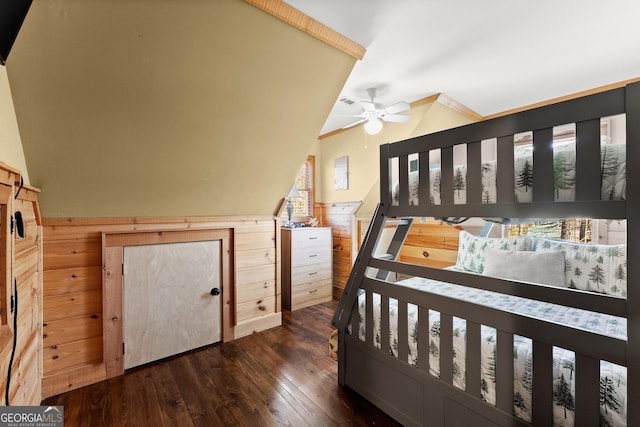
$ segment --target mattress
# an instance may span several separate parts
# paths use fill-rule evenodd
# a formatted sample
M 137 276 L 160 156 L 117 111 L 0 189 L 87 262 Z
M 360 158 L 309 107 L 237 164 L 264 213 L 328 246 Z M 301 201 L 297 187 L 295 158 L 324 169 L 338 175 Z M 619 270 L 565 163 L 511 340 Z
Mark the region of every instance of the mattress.
M 531 317 L 624 340 L 627 336 L 627 321 L 623 318 L 507 295 L 417 277 L 398 282 L 397 284 L 517 314 Z M 574 352 L 554 346 L 554 426 L 573 426 L 572 400 L 575 395 Z M 601 405 L 601 416 L 612 426 L 625 426 L 627 409 L 626 382 L 626 368 L 602 360 L 601 365 L 601 401 L 606 403 Z M 514 340 L 514 415 L 526 421 L 531 421 L 532 344 L 531 339 L 515 335 Z M 481 325 L 481 386 L 480 395 L 488 404 L 495 405 L 495 371 L 496 329 Z M 466 320 L 453 317 L 454 385 L 464 391 L 465 385 Z M 429 356 L 430 374 L 439 377 L 439 347 L 440 315 L 437 311 L 429 310 Z M 417 365 L 417 306 L 408 304 L 409 364 Z M 397 331 L 397 301 L 390 298 L 389 305 L 390 354 L 397 356 L 397 349 L 394 344 L 398 342 Z M 380 295 L 374 294 L 373 326 L 376 346 L 380 349 Z M 364 320 L 360 325 L 359 338 L 365 340 L 365 294 L 361 293 L 358 304 L 360 316 Z

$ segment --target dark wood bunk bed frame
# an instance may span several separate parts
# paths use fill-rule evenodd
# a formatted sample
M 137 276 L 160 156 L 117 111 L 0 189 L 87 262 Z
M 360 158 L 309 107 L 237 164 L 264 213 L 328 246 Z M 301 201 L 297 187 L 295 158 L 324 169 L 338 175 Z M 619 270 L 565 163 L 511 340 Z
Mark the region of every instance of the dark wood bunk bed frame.
M 571 289 L 550 287 L 401 263 L 394 260 L 373 255 L 387 221 L 408 217 L 549 218 L 627 219 L 627 255 L 629 260 L 640 259 L 640 224 L 640 82 L 623 87 L 399 142 L 380 146 L 380 201 L 368 230 L 333 319 L 333 324 L 338 330 L 339 384 L 351 388 L 405 425 L 452 426 L 508 425 L 521 426 L 550 426 L 553 422 L 552 347 L 557 346 L 574 351 L 576 368 L 575 426 L 598 426 L 600 413 L 599 390 L 600 359 L 627 367 L 628 426 L 640 426 L 640 288 L 633 284 L 640 278 L 640 264 L 628 263 L 626 299 Z M 571 328 L 389 283 L 380 275 L 366 274 L 368 268 L 410 276 L 417 276 L 627 318 L 627 341 Z M 600 200 L 600 163 L 600 118 L 626 114 L 626 139 L 627 183 L 626 200 Z M 554 202 L 552 127 L 568 123 L 576 123 L 576 193 L 574 202 Z M 533 341 L 533 367 L 532 421 L 528 423 L 514 416 L 513 337 L 516 333 Z M 516 203 L 514 195 L 514 134 L 533 130 L 534 161 L 533 203 Z M 496 381 L 496 404 L 491 406 L 480 399 L 480 324 L 497 328 Z M 452 386 L 452 320 L 454 316 L 467 320 L 466 391 Z M 481 141 L 497 137 L 497 204 L 483 204 L 481 182 Z M 453 204 L 453 145 L 467 144 L 467 204 Z M 428 365 L 428 313 L 430 309 L 441 312 L 440 359 L 440 378 L 430 375 Z M 358 294 L 366 292 L 365 318 L 372 318 L 372 293 L 381 295 L 381 348 L 375 347 L 372 322 L 365 321 L 365 340 L 358 338 L 359 323 Z M 429 205 L 429 150 L 441 149 L 441 205 Z M 408 363 L 407 302 L 418 306 L 417 367 Z M 409 204 L 408 157 L 416 153 L 419 157 L 419 205 Z M 397 358 L 389 353 L 389 298 L 398 299 L 398 334 L 399 338 Z M 399 203 L 394 204 L 392 195 L 391 160 L 398 160 Z

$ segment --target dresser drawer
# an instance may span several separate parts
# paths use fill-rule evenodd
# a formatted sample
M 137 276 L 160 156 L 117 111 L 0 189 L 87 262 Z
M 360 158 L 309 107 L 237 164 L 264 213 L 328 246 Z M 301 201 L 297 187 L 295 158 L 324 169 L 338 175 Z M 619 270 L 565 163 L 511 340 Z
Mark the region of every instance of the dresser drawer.
M 291 265 L 295 268 L 308 265 L 322 263 L 330 263 L 332 258 L 332 254 L 330 249 L 318 247 L 313 248 L 299 249 L 295 249 L 291 255 Z
M 332 269 L 330 264 L 326 263 L 320 263 L 318 264 L 304 265 L 299 267 L 292 271 L 291 276 L 291 282 L 293 287 L 297 286 L 304 283 L 328 279 L 331 279 L 332 275 Z
M 331 278 L 319 281 L 313 282 L 293 287 L 292 292 L 292 310 L 312 305 L 331 300 L 332 296 L 332 283 Z
M 301 249 L 313 247 L 331 247 L 332 234 L 330 228 L 320 228 L 311 227 L 298 229 L 292 234 L 292 246 L 297 249 Z

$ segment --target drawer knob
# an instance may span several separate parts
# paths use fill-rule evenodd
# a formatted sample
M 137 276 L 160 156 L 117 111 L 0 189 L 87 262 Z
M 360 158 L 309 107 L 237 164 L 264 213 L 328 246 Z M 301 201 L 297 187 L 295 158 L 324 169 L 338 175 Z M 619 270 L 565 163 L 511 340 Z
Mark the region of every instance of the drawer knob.
M 311 293 L 309 294 L 315 293 L 319 290 L 315 289 L 308 292 Z
M 317 257 L 317 254 L 312 254 L 308 256 L 311 258 L 316 257 Z
M 311 276 L 313 275 L 316 275 L 318 273 L 316 272 L 311 272 L 307 274 Z
M 318 238 L 316 237 L 309 237 L 310 240 L 315 240 Z

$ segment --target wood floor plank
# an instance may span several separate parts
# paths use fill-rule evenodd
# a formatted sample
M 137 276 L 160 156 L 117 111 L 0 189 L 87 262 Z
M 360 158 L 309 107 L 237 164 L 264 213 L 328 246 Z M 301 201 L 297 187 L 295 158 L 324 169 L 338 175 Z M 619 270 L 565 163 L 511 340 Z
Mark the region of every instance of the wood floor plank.
M 137 425 L 162 426 L 163 424 L 160 415 L 160 405 L 157 397 L 157 393 L 151 375 L 151 369 L 133 371 L 130 375 L 132 378 L 125 383 L 125 393 L 128 404 L 128 412 L 131 416 L 132 425 Z
M 82 416 L 82 425 L 94 427 L 109 426 L 111 425 L 109 418 L 109 409 L 110 403 L 108 386 L 108 382 L 101 382 L 92 387 L 85 389 L 85 398 L 83 399 Z
M 175 380 L 176 384 L 182 395 L 191 418 L 194 425 L 198 426 L 215 425 L 225 425 L 225 422 L 233 420 L 233 416 L 225 419 L 224 415 L 221 419 L 217 410 L 219 404 L 215 399 L 216 392 L 206 381 L 200 382 L 199 377 L 184 357 L 179 358 L 168 361 L 172 374 Z M 200 380 L 206 380 L 204 377 Z
M 229 342 L 205 347 L 127 371 L 125 375 L 46 399 L 43 405 L 61 405 L 65 407 L 65 426 L 185 426 L 189 427 L 234 426 L 383 426 L 401 426 L 349 388 L 339 386 L 337 382 L 337 362 L 330 358 L 328 341 L 332 330 L 330 322 L 336 307 L 336 300 L 290 312 L 283 312 L 283 325 Z
M 106 381 L 109 391 L 109 395 L 105 397 L 109 400 L 109 407 L 108 418 L 110 426 L 119 427 L 128 427 L 134 425 L 129 412 L 137 410 L 134 408 L 130 408 L 131 404 L 126 398 L 125 389 L 126 382 L 129 381 L 130 376 L 117 376 Z M 92 385 L 86 388 L 92 388 L 97 385 Z
M 218 411 L 224 410 L 229 418 L 235 420 L 243 425 L 259 425 L 266 414 L 253 395 L 255 384 L 238 365 L 238 353 L 234 352 L 233 358 L 229 359 L 224 359 L 223 368 L 218 371 L 215 379 L 211 379 L 211 372 L 208 368 L 207 354 L 210 352 L 205 351 L 194 354 L 194 364 L 200 371 L 200 377 L 206 379 L 216 391 L 209 397 L 219 403 Z
M 176 426 L 193 427 L 194 425 L 183 398 L 182 394 L 176 384 L 175 379 L 167 363 L 160 363 L 152 366 L 151 369 L 152 378 L 155 388 L 158 393 L 158 400 L 160 404 L 161 415 L 164 426 Z
M 242 389 L 242 393 L 249 403 L 252 412 L 259 416 L 261 422 L 265 419 L 273 418 L 278 425 L 287 425 L 287 418 L 283 418 L 283 414 L 288 414 L 289 421 L 295 420 L 299 417 L 287 403 L 276 391 L 273 383 L 269 381 L 270 377 L 266 376 L 264 370 L 267 368 L 263 366 L 255 367 L 253 360 L 249 359 L 243 352 L 239 351 L 235 356 L 232 362 L 232 366 L 227 366 L 218 373 L 227 378 L 225 387 L 235 383 L 234 377 L 243 377 L 243 384 L 235 384 L 234 387 Z M 205 351 L 197 356 L 204 358 L 201 363 L 209 364 L 210 367 L 215 368 L 216 364 L 211 365 L 208 356 L 209 351 Z
M 282 365 L 280 356 L 263 348 L 257 337 L 254 336 L 250 339 L 256 343 L 245 349 L 243 361 L 243 367 L 262 386 L 261 390 L 265 394 L 266 398 L 271 400 L 271 406 L 274 407 L 274 400 L 278 401 L 280 405 L 275 408 L 277 414 L 283 416 L 293 425 L 303 425 L 307 423 L 314 425 L 319 425 L 327 418 L 316 404 L 304 394 L 299 392 L 298 384 L 288 380 L 280 369 Z

